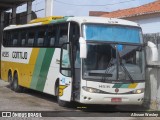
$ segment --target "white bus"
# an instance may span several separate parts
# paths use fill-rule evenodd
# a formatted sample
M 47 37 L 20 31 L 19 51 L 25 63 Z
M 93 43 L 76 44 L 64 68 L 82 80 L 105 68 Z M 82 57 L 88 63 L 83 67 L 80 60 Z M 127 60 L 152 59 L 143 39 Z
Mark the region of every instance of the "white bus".
M 23 88 L 27 88 L 43 92 L 49 94 L 57 96 L 59 105 L 66 106 L 69 102 L 74 101 L 86 104 L 99 104 L 122 105 L 128 104 L 141 105 L 144 99 L 145 79 L 145 62 L 144 45 L 142 37 L 142 31 L 138 24 L 136 23 L 124 20 L 111 18 L 93 17 L 48 17 L 34 20 L 25 25 L 12 25 L 5 28 L 3 34 L 3 41 L 1 51 L 1 75 L 2 79 L 9 82 L 11 89 L 17 92 L 21 91 Z

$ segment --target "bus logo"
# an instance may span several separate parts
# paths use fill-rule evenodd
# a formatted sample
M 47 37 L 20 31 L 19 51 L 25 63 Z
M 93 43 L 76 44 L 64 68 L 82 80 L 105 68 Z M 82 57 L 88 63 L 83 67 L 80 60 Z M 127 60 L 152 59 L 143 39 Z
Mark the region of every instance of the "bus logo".
M 119 91 L 118 87 L 117 89 L 116 87 L 115 92 L 118 93 Z

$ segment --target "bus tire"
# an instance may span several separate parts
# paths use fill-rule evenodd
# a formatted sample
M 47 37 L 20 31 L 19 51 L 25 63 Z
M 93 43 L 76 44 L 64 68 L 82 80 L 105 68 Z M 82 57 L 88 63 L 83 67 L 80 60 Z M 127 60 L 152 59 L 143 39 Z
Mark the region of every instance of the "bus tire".
M 13 79 L 11 71 L 9 71 L 8 74 L 8 80 L 10 89 L 13 90 Z
M 68 106 L 69 102 L 65 101 L 59 99 L 59 86 L 58 88 L 59 85 L 56 86 L 56 91 L 57 101 L 59 105 L 59 106 L 66 107 Z
M 22 92 L 22 88 L 23 87 L 19 86 L 18 81 L 18 75 L 19 74 L 15 73 L 13 79 L 13 90 L 16 92 Z

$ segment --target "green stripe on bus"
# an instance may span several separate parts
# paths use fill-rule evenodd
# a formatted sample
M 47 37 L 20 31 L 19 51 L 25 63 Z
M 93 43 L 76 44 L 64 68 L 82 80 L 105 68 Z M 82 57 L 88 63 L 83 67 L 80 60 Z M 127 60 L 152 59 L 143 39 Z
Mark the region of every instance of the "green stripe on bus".
M 121 88 L 122 84 L 114 84 L 113 88 Z
M 33 89 L 36 89 L 37 84 L 39 77 L 40 72 L 42 64 L 44 60 L 43 61 L 46 52 L 46 48 L 43 48 L 39 50 L 39 52 L 36 62 L 34 69 L 33 76 L 32 74 L 32 79 L 30 87 Z
M 36 88 L 36 90 L 43 91 L 47 77 L 49 69 L 53 55 L 55 49 L 51 48 L 47 48 L 46 53 L 44 57 L 40 72 L 39 78 Z
M 123 88 L 129 88 L 127 87 L 131 84 L 124 84 L 120 87 Z

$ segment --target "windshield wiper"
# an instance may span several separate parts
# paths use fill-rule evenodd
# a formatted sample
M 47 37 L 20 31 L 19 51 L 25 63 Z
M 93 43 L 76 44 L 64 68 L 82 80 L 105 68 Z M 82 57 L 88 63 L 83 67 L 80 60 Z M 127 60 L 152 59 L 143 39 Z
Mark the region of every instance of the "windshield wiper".
M 134 83 L 134 81 L 131 75 L 125 66 L 122 62 L 122 57 L 120 55 L 119 51 L 117 49 L 117 57 L 119 61 L 118 67 L 120 65 L 124 70 L 126 74 L 127 73 L 128 76 L 131 82 Z M 118 74 L 119 75 L 119 71 Z M 121 62 L 120 63 L 120 61 L 121 61 Z M 120 68 L 118 68 L 118 69 L 119 69 Z M 119 77 L 120 76 L 118 76 L 118 77 Z
M 104 76 L 102 76 L 102 81 L 108 80 L 108 77 L 110 77 L 110 76 L 107 76 L 109 74 L 109 70 L 111 66 L 112 65 L 113 57 L 112 55 L 113 53 L 112 52 L 113 52 L 111 47 L 111 58 L 107 66 L 107 69 L 105 70 Z M 112 77 L 112 76 L 111 77 Z
M 131 75 L 123 63 L 121 63 L 120 67 L 121 65 L 123 69 L 124 69 L 128 76 L 131 82 L 134 83 L 134 81 Z
M 107 68 L 104 73 L 104 76 L 102 76 L 102 81 L 108 80 L 108 77 L 112 77 L 113 76 L 108 76 L 109 73 L 110 75 L 109 70 L 111 65 L 112 57 L 111 59 L 107 67 Z

